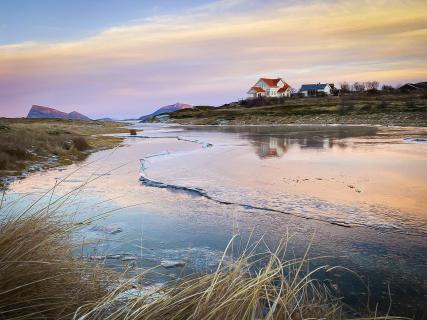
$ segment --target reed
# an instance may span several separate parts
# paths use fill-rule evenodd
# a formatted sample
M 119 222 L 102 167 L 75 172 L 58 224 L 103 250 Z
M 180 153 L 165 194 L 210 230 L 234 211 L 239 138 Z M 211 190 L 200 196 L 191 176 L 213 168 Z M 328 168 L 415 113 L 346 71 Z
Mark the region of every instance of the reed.
M 119 274 L 100 265 L 76 256 L 77 247 L 72 237 L 83 222 L 77 223 L 62 214 L 59 209 L 71 198 L 71 193 L 52 201 L 42 208 L 33 205 L 19 212 L 13 212 L 10 207 L 2 207 L 3 199 L 0 203 L 0 319 L 135 319 L 173 319 L 329 319 L 341 319 L 360 314 L 369 316 L 368 312 L 358 313 L 350 312 L 326 283 L 316 280 L 315 274 L 321 269 L 331 270 L 337 267 L 321 267 L 311 270 L 308 252 L 300 259 L 285 259 L 288 241 L 279 244 L 276 249 L 260 252 L 259 245 L 263 239 L 246 246 L 238 256 L 234 255 L 232 250 L 236 236 L 231 240 L 215 272 L 184 276 L 155 289 L 140 284 L 145 275 L 156 270 L 141 271 L 136 277 L 130 277 L 125 273 Z M 375 314 L 376 319 L 395 319 L 389 316 L 379 317 Z M 84 225 L 90 224 L 94 220 L 86 219 Z M 227 257 L 236 257 L 230 261 Z
M 343 306 L 340 299 L 336 298 L 327 286 L 315 280 L 310 276 L 317 270 L 301 275 L 308 262 L 307 258 L 283 261 L 280 253 L 284 248 L 280 248 L 274 252 L 255 253 L 247 250 L 232 263 L 226 263 L 222 259 L 215 273 L 196 275 L 191 275 L 169 283 L 158 289 L 147 292 L 143 287 L 135 294 L 123 300 L 124 291 L 119 288 L 102 299 L 94 306 L 90 312 L 77 312 L 74 319 L 227 319 L 343 319 Z
M 93 303 L 105 296 L 108 292 L 108 286 L 115 281 L 114 273 L 97 265 L 83 261 L 74 255 L 76 246 L 71 239 L 76 227 L 71 223 L 64 222 L 56 213 L 57 208 L 53 206 L 34 211 L 10 212 L 0 211 L 0 319 L 70 319 L 79 307 Z

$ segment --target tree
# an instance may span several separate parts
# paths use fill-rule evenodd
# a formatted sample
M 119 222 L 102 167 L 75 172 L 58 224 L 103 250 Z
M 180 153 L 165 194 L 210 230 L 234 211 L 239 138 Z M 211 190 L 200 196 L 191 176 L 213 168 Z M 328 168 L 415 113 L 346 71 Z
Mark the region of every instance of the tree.
M 350 85 L 346 82 L 341 82 L 340 85 L 340 92 L 342 93 L 346 93 L 350 92 Z
M 353 91 L 360 92 L 366 91 L 365 90 L 365 84 L 361 82 L 355 82 L 353 85 Z
M 377 81 L 369 81 L 364 83 L 365 86 L 368 91 L 377 91 L 379 87 L 379 82 Z

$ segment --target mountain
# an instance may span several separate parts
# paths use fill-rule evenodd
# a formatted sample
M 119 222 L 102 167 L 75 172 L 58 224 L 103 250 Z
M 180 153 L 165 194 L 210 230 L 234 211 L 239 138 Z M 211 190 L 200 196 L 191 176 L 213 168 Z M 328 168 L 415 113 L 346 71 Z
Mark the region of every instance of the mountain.
M 152 113 L 151 114 L 140 117 L 139 120 L 142 122 L 146 120 L 151 119 L 156 116 L 161 114 L 173 112 L 179 110 L 190 108 L 192 108 L 192 105 L 180 103 L 178 101 L 177 103 L 159 108 L 159 109 Z
M 90 120 L 92 120 L 86 116 L 75 111 L 71 112 L 72 113 L 67 113 L 57 110 L 53 108 L 45 107 L 46 106 L 33 105 L 30 110 L 27 116 L 27 118 L 47 118 L 68 119 Z

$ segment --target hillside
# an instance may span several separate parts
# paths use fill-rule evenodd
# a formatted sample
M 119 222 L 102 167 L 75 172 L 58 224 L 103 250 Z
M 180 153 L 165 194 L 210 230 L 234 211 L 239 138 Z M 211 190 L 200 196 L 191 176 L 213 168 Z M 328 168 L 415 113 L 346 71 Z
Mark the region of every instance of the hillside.
M 169 114 L 170 121 L 181 124 L 211 125 L 226 124 L 234 125 L 242 124 L 368 124 L 414 126 L 427 126 L 427 93 L 380 93 L 376 94 L 360 93 L 353 93 L 348 95 L 338 96 L 302 98 L 278 98 L 247 100 L 229 104 L 217 108 L 211 107 L 200 107 L 196 106 L 192 109 L 180 110 Z
M 34 118 L 57 119 L 63 119 L 86 120 L 91 120 L 91 119 L 84 115 L 80 113 L 75 111 L 68 113 L 63 112 L 53 108 L 42 106 L 37 105 L 33 105 L 30 110 L 27 116 L 27 118 Z
M 138 119 L 139 120 L 142 122 L 154 118 L 155 116 L 167 113 L 174 112 L 180 110 L 192 108 L 192 106 L 191 105 L 177 102 L 177 103 L 159 108 L 159 109 L 152 113 L 148 115 L 143 116 Z

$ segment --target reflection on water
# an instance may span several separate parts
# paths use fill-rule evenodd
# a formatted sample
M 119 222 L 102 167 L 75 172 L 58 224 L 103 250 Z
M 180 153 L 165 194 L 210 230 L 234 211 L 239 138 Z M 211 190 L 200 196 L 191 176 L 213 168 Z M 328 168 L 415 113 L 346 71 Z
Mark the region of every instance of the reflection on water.
M 373 127 L 347 127 L 339 126 L 335 127 L 297 126 L 283 126 L 279 127 L 275 126 L 271 127 L 261 126 L 251 126 L 243 127 L 236 126 L 234 127 L 219 127 L 207 129 L 222 132 L 238 133 L 243 138 L 248 140 L 255 146 L 257 155 L 261 158 L 278 157 L 282 157 L 293 145 L 302 149 L 328 149 L 335 146 L 346 149 L 347 145 L 342 139 L 360 137 L 373 136 L 377 134 L 379 128 Z M 191 130 L 200 130 L 200 127 L 191 127 Z
M 325 137 L 298 138 L 280 137 L 272 136 L 264 137 L 254 136 L 253 143 L 256 148 L 256 152 L 260 158 L 278 157 L 282 157 L 288 150 L 293 144 L 301 148 L 325 149 L 332 148 L 335 142 L 329 138 Z M 344 144 L 339 144 L 339 146 L 344 148 L 347 146 Z
M 378 129 L 374 128 L 362 128 L 353 132 L 350 130 L 344 130 L 340 128 L 324 130 L 315 130 L 311 131 L 298 128 L 297 130 L 294 129 L 287 132 L 283 130 L 268 130 L 268 128 L 263 127 L 255 129 L 255 132 L 242 135 L 247 139 L 256 147 L 256 152 L 260 158 L 281 157 L 293 146 L 303 149 L 328 149 L 337 146 L 341 148 L 347 148 L 347 144 L 341 140 L 350 137 L 365 136 L 374 135 Z
M 115 151 L 104 151 L 91 156 L 86 163 L 95 162 L 87 166 L 76 165 L 35 175 L 13 185 L 7 199 L 7 204 L 28 192 L 42 193 L 59 179 L 67 177 L 64 183 L 55 189 L 55 194 L 59 196 L 78 186 L 89 177 L 100 177 L 87 186 L 67 209 L 89 216 L 122 208 L 117 214 L 106 217 L 98 222 L 99 227 L 85 231 L 85 237 L 106 237 L 102 246 L 88 248 L 88 253 L 131 254 L 136 258 L 136 264 L 143 269 L 156 266 L 163 260 L 188 259 L 189 271 L 214 267 L 229 239 L 237 230 L 244 239 L 252 233 L 254 238 L 264 237 L 265 241 L 273 246 L 290 230 L 294 235 L 291 254 L 302 255 L 311 235 L 315 234 L 311 252 L 312 256 L 333 256 L 320 263 L 343 265 L 355 270 L 371 283 L 375 301 L 383 299 L 380 308 L 388 309 L 387 283 L 391 283 L 395 311 L 407 315 L 423 311 L 423 302 L 427 294 L 427 247 L 426 243 L 427 215 L 425 196 L 427 192 L 427 145 L 408 143 L 402 138 L 426 135 L 422 129 L 388 129 L 372 127 L 325 127 L 303 126 L 265 127 L 170 127 L 143 125 L 143 136 L 126 139 L 126 146 Z M 352 277 L 339 273 L 335 275 L 326 274 L 325 278 L 337 277 L 345 292 L 352 292 L 353 298 L 359 296 L 362 289 Z M 138 180 L 140 172 L 139 160 L 155 153 L 161 156 L 147 158 L 145 176 L 163 184 L 144 185 Z M 205 197 L 160 187 L 166 185 L 198 188 Z M 108 230 L 103 225 L 117 225 L 122 231 L 115 234 L 102 234 L 98 230 Z M 165 271 L 169 275 L 180 275 L 181 269 Z M 145 279 L 154 283 L 165 279 Z M 199 142 L 211 143 L 212 147 L 204 148 L 205 144 Z M 24 207 L 25 199 L 18 201 Z M 66 176 L 77 169 L 70 178 Z

